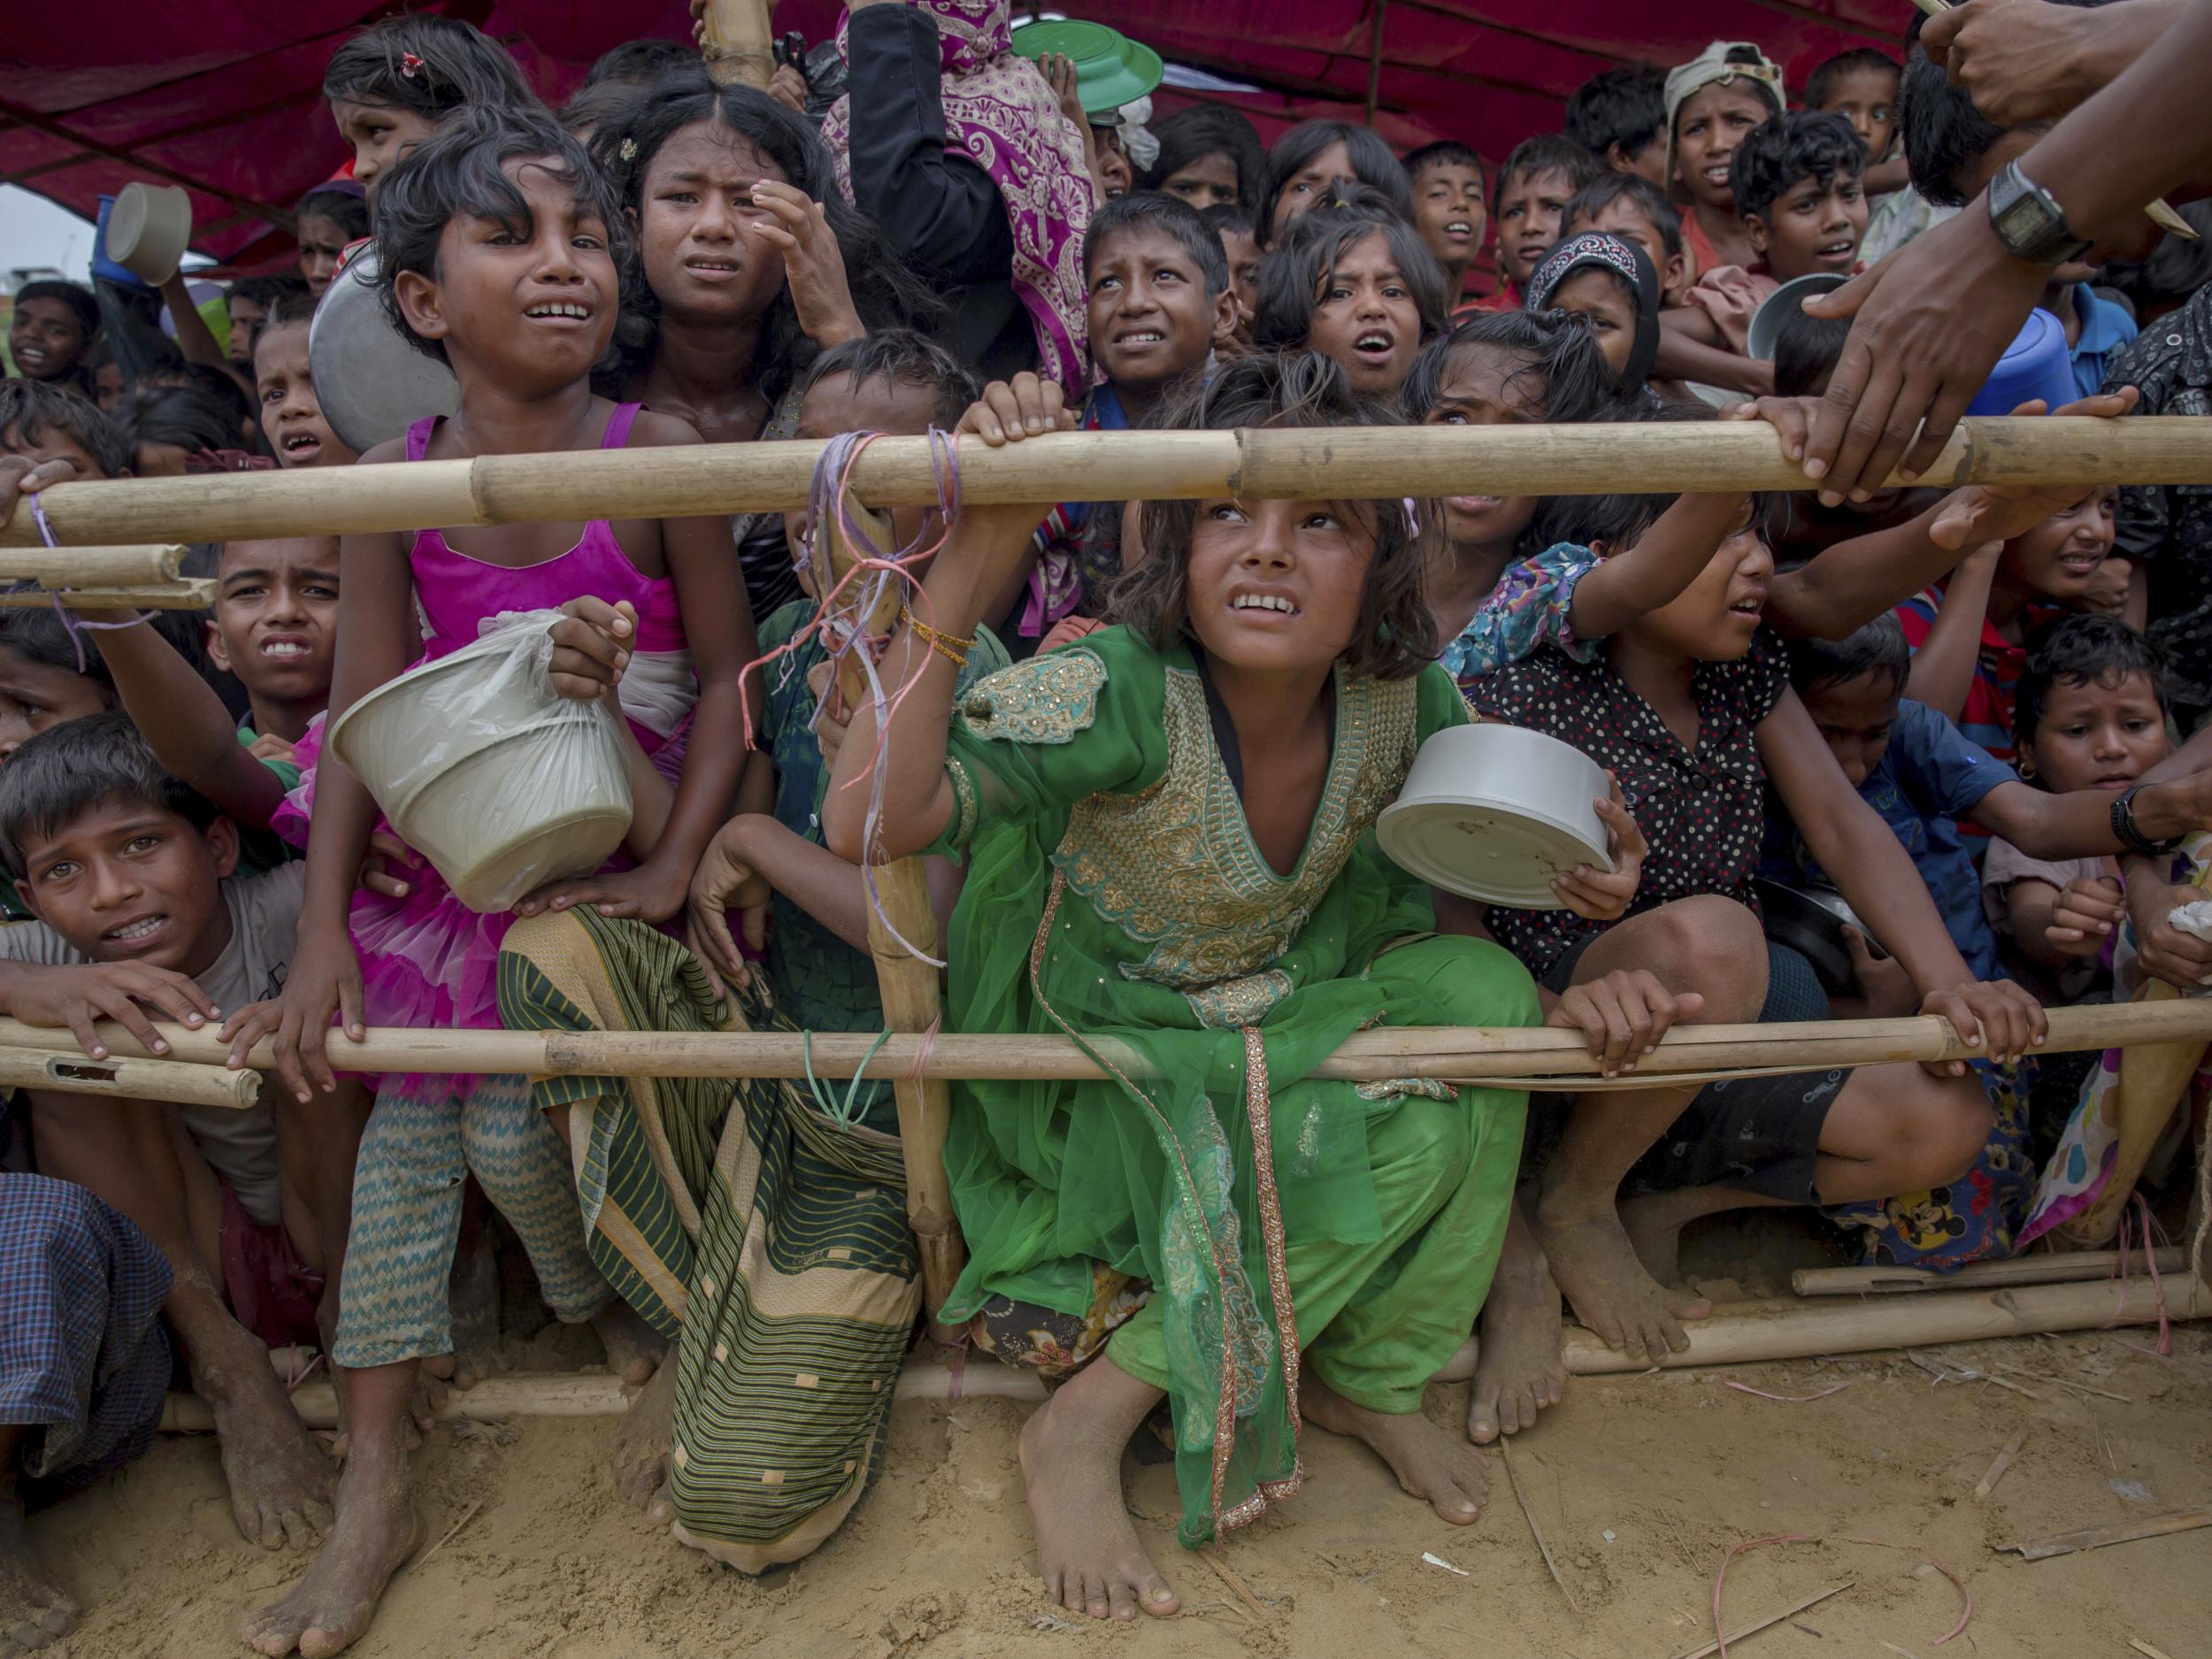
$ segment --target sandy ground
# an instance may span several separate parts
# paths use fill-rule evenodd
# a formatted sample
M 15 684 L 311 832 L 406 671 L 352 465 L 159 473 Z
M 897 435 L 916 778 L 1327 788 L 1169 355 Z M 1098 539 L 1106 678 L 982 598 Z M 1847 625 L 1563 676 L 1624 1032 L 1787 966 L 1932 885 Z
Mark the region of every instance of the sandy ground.
M 1033 1655 L 1074 1649 L 1144 1655 L 1482 1654 L 1671 1659 L 1709 1639 L 1714 1574 L 1732 1545 L 1766 1535 L 1806 1532 L 1826 1541 L 1769 1547 L 1739 1557 L 1727 1576 L 1725 1617 L 1732 1631 L 1833 1584 L 1853 1587 L 1742 1644 L 1747 1655 L 1932 1659 L 1962 1607 L 1957 1590 L 1923 1562 L 1928 1551 L 1964 1573 L 1975 1596 L 1971 1625 L 1943 1655 L 2131 1656 L 2130 1637 L 2177 1659 L 2212 1654 L 2212 1531 L 2172 1536 L 2030 1564 L 1993 1547 L 2020 1538 L 2212 1502 L 2212 1325 L 2177 1329 L 2170 1359 L 2135 1350 L 2155 1333 L 2134 1331 L 1923 1351 L 2013 1383 L 1940 1384 L 1898 1354 L 1571 1382 L 1567 1403 L 1513 1444 L 1511 1467 L 1549 1540 L 1576 1606 L 1551 1582 L 1494 1453 L 1492 1502 L 1475 1526 L 1454 1528 L 1411 1500 L 1360 1446 L 1309 1429 L 1305 1492 L 1232 1544 L 1226 1563 L 1266 1609 L 1256 1617 L 1205 1561 L 1174 1546 L 1171 1471 L 1131 1463 L 1130 1505 L 1185 1603 L 1179 1617 L 1119 1629 L 1049 1612 L 1038 1600 L 1014 1446 L 1026 1408 L 999 1400 L 902 1403 L 894 1416 L 887 1470 L 845 1529 L 810 1561 L 754 1581 L 675 1545 L 611 1495 L 603 1421 L 518 1421 L 510 1439 L 441 1429 L 422 1462 L 429 1540 L 453 1536 L 398 1579 L 359 1655 L 603 1659 L 641 1655 Z M 58 1655 L 193 1659 L 234 1653 L 237 1621 L 296 1578 L 306 1559 L 245 1546 L 230 1521 L 211 1439 L 166 1437 L 142 1464 L 34 1521 L 36 1548 L 92 1612 Z M 2024 1422 L 2032 1429 L 2018 1462 L 1986 1503 L 1970 1494 L 1996 1452 Z M 1727 1388 L 1726 1379 L 1797 1395 L 1853 1379 L 1843 1392 L 1808 1403 L 1778 1403 Z M 1463 1420 L 1467 1388 L 1436 1386 L 1427 1406 L 1440 1422 Z M 556 1331 L 517 1356 L 537 1367 L 565 1351 Z

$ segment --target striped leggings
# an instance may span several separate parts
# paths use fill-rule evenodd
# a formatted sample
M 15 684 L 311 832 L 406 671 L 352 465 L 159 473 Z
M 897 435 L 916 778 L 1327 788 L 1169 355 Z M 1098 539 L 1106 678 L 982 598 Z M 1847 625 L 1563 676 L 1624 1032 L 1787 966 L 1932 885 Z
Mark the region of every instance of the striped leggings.
M 613 1292 L 588 1256 L 566 1148 L 533 1102 L 528 1082 L 518 1075 L 481 1077 L 469 1093 L 456 1100 L 456 1079 L 394 1077 L 380 1090 L 359 1149 L 334 1363 L 354 1370 L 451 1352 L 449 1286 L 465 1176 L 472 1172 L 525 1245 L 549 1305 L 564 1323 L 580 1323 L 604 1307 Z

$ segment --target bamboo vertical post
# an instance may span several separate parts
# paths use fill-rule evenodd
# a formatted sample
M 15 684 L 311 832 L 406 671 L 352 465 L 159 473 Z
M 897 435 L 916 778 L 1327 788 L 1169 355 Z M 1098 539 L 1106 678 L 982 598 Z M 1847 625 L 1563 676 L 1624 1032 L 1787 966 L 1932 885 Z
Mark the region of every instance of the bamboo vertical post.
M 949 1087 L 944 1079 L 902 1074 L 894 1082 L 907 1187 L 907 1210 L 921 1258 L 925 1297 L 933 1334 L 945 1337 L 935 1317 L 965 1263 L 964 1243 L 954 1215 L 944 1158 L 949 1117 Z M 910 954 L 901 937 L 923 952 L 937 949 L 936 922 L 928 898 L 924 860 L 910 856 L 873 868 L 876 903 L 871 906 L 867 927 L 887 1031 L 926 1032 L 941 1017 L 941 997 L 936 968 Z M 824 554 L 826 591 L 842 580 L 857 557 L 833 513 L 814 524 L 817 548 Z M 845 618 L 865 637 L 887 634 L 895 618 L 899 602 L 897 584 L 888 584 L 869 614 Z M 856 707 L 870 695 L 857 655 L 845 657 L 837 687 L 848 710 Z M 878 547 L 894 546 L 889 518 L 862 508 L 851 502 Z
M 718 84 L 740 83 L 764 91 L 773 75 L 772 37 L 769 0 L 710 0 L 702 20 L 701 43 L 709 74 Z

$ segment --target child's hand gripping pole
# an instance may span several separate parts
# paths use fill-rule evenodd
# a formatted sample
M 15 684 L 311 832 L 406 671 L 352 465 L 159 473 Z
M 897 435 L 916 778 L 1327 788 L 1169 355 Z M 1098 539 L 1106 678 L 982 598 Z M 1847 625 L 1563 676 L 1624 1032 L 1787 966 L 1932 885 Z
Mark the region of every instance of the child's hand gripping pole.
M 825 641 L 848 637 L 852 644 L 836 656 L 836 695 L 845 710 L 887 700 L 898 689 L 880 685 L 870 646 L 892 632 L 908 584 L 890 572 L 872 581 L 857 579 L 862 555 L 844 533 L 847 514 L 858 521 L 865 536 L 879 549 L 896 546 L 889 519 L 847 497 L 837 511 L 815 513 L 817 555 L 826 561 L 818 590 L 851 607 L 825 617 Z M 941 1017 L 935 920 L 929 903 L 923 859 L 911 856 L 879 865 L 863 864 L 860 873 L 870 885 L 868 933 L 887 1030 L 895 1032 L 932 1032 Z M 932 1338 L 950 1343 L 957 1333 L 939 1328 L 934 1319 L 966 1262 L 964 1244 L 953 1212 L 944 1158 L 950 1109 L 946 1081 L 902 1074 L 893 1082 L 907 1183 L 907 1214 L 919 1249 Z M 879 731 L 888 710 L 878 706 Z

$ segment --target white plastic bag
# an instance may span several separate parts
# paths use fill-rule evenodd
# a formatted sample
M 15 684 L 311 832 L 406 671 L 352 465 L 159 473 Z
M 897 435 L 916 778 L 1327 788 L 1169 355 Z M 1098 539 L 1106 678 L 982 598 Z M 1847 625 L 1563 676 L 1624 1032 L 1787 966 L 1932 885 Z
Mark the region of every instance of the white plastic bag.
M 626 733 L 616 704 L 561 697 L 549 688 L 550 629 L 561 611 L 504 612 L 486 623 L 480 640 L 376 688 L 332 724 L 327 745 L 363 781 L 403 841 L 428 859 L 465 905 L 481 914 L 505 911 L 537 886 L 597 869 L 618 847 L 630 825 L 634 805 L 625 764 Z

